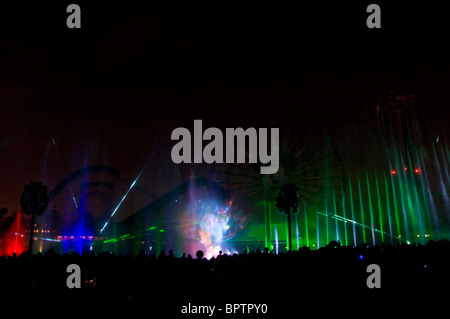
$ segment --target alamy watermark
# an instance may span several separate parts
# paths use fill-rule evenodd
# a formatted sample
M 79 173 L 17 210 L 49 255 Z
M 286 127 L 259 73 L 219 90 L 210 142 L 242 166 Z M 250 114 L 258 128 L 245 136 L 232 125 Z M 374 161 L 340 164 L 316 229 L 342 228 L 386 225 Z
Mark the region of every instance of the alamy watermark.
M 269 154 L 268 133 L 268 128 L 260 128 L 257 130 L 252 127 L 246 129 L 240 128 L 226 128 L 225 135 L 225 158 L 224 155 L 224 136 L 222 132 L 219 128 L 212 127 L 208 128 L 203 132 L 202 124 L 202 120 L 194 120 L 194 132 L 193 139 L 188 129 L 183 127 L 174 129 L 171 135 L 171 140 L 180 141 L 172 147 L 171 156 L 173 162 L 177 164 L 182 163 L 217 163 L 235 163 L 236 156 L 236 163 L 246 163 L 246 154 L 248 154 L 248 163 L 261 163 L 260 174 L 276 174 L 279 168 L 279 128 L 270 128 L 270 152 Z M 210 141 L 210 142 L 203 147 L 203 141 Z M 248 153 L 247 150 L 247 145 L 246 140 L 248 140 Z

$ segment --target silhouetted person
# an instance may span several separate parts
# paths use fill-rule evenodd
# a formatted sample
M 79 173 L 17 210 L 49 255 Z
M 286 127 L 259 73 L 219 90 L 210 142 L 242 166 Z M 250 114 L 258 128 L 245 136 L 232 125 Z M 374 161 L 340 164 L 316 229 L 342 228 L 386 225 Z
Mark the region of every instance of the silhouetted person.
M 157 259 L 160 260 L 165 259 L 166 257 L 165 251 L 166 250 L 162 249 Z
M 196 255 L 197 259 L 201 260 L 203 258 L 204 254 L 202 250 L 198 250 L 196 253 Z
M 341 246 L 340 241 L 334 241 L 334 240 L 330 242 L 326 247 L 331 248 L 336 248 Z
M 146 259 L 146 257 L 147 257 L 144 249 L 140 249 L 142 250 L 139 250 L 137 257 L 137 259 Z

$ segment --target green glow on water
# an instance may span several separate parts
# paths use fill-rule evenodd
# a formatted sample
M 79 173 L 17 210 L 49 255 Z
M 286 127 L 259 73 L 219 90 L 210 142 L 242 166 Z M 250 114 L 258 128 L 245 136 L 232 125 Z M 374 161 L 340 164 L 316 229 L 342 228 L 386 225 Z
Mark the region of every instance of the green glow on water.
M 360 209 L 361 223 L 364 224 L 364 209 L 362 195 L 361 185 L 359 175 L 357 177 L 358 186 L 358 190 L 360 205 Z M 362 229 L 363 241 L 365 244 L 366 240 L 365 231 L 366 230 Z
M 288 252 L 291 248 L 290 246 L 289 248 L 289 244 L 288 229 L 288 216 L 289 215 L 285 214 L 285 223 L 284 221 L 285 227 L 285 231 L 286 245 Z
M 369 207 L 370 219 L 370 224 L 371 228 L 373 245 L 375 245 L 375 235 L 374 226 L 373 213 L 373 209 L 371 193 L 369 179 L 367 171 L 366 172 L 366 178 L 367 190 Z
M 269 201 L 268 210 L 268 216 L 269 222 L 268 224 L 269 228 L 267 232 L 268 234 L 268 241 L 272 243 L 272 231 L 273 227 L 272 222 L 272 212 L 270 203 Z
M 381 232 L 381 241 L 384 243 L 383 221 L 383 210 L 381 201 L 381 197 L 378 179 L 377 173 L 375 171 L 375 181 L 377 197 L 378 214 L 379 218 L 379 228 Z
M 383 243 L 397 244 L 401 242 L 424 242 L 430 239 L 439 239 L 439 228 L 442 223 L 442 218 L 448 218 L 450 204 L 448 186 L 450 182 L 450 156 L 448 148 L 438 143 L 435 152 L 424 161 L 422 153 L 413 161 L 399 155 L 386 165 L 386 169 L 376 171 L 368 170 L 346 177 L 346 181 L 333 184 L 326 182 L 322 189 L 318 190 L 323 196 L 314 202 L 310 202 L 308 196 L 304 196 L 306 202 L 298 202 L 301 208 L 298 216 L 291 216 L 293 241 L 292 250 L 304 246 L 317 249 L 333 240 L 341 240 L 343 245 L 357 246 L 368 242 L 377 246 Z M 243 215 L 250 217 L 239 228 L 238 233 L 230 239 L 230 246 L 242 251 L 247 248 L 252 250 L 256 248 L 271 247 L 277 252 L 284 252 L 289 243 L 288 234 L 287 216 L 276 212 L 276 203 L 268 198 L 258 200 L 258 206 Z M 133 234 L 142 242 L 146 241 L 145 246 L 147 250 L 151 244 L 153 252 L 163 248 L 169 249 L 174 247 L 162 247 L 174 230 L 170 227 L 152 220 L 152 224 L 157 226 L 146 225 L 135 232 L 126 230 L 121 233 L 115 233 L 102 243 L 109 243 L 113 246 L 128 245 Z M 434 194 L 430 190 L 430 183 L 437 179 L 440 184 L 432 186 L 441 188 L 438 199 L 433 198 Z M 426 164 L 435 160 L 434 169 L 427 170 Z M 416 169 L 420 169 L 420 174 L 416 174 Z M 417 163 L 415 169 L 411 162 Z M 365 235 L 371 234 L 372 240 Z
M 390 185 L 392 190 L 392 194 L 394 210 L 397 228 L 397 236 L 401 236 L 400 224 L 399 219 L 399 213 L 397 197 L 393 175 L 390 178 Z
M 346 220 L 346 211 L 345 202 L 346 204 L 345 198 L 344 187 L 345 186 L 341 185 L 342 203 L 342 208 L 343 216 Z M 348 246 L 348 240 L 347 227 L 347 223 L 345 220 L 343 227 L 344 225 L 344 231 L 345 245 Z
M 332 191 L 333 205 L 334 212 L 336 215 L 337 211 L 337 207 L 336 202 L 335 191 L 334 188 Z M 339 220 L 335 219 L 335 224 L 336 240 L 340 241 L 339 234 L 338 221 Z M 328 244 L 328 241 L 327 242 Z
M 329 225 L 328 214 L 325 218 L 325 222 L 326 236 L 326 242 L 328 243 L 330 241 L 329 236 Z M 325 201 L 325 211 L 328 211 L 328 198 L 326 198 Z M 317 221 L 317 226 L 316 226 L 318 229 L 318 223 Z
M 317 245 L 317 249 L 321 248 L 320 247 L 319 231 L 319 221 L 317 211 L 316 212 L 316 229 Z
M 387 181 L 386 174 L 384 171 L 383 175 L 385 188 L 386 206 L 387 214 L 388 218 L 389 234 L 392 234 L 392 224 L 391 215 L 390 204 L 389 189 L 389 185 Z M 392 241 L 393 237 L 391 235 L 390 237 L 390 242 L 392 245 Z
M 350 203 L 352 220 L 355 220 L 354 206 L 353 197 L 353 192 L 350 178 L 349 177 L 348 186 L 349 184 L 349 189 Z M 354 246 L 357 246 L 356 231 L 356 226 L 354 222 L 352 225 L 353 236 L 354 242 Z
M 306 245 L 307 247 L 311 246 L 309 244 L 309 234 L 308 221 L 307 210 L 306 205 L 302 205 L 304 206 L 304 210 L 305 214 L 304 213 L 305 219 L 305 227 L 306 241 Z
M 407 214 L 408 206 L 407 208 L 408 203 L 405 197 L 406 194 L 404 189 L 403 176 L 403 172 L 402 168 L 404 167 L 404 163 L 399 158 L 397 154 L 396 157 L 396 163 L 398 168 L 398 174 L 397 183 L 394 183 L 399 190 L 398 195 L 399 193 L 399 198 L 398 198 L 403 218 L 403 230 L 405 234 L 405 239 L 408 240 L 410 239 L 409 232 L 409 227 L 407 227 L 408 223 Z
M 267 201 L 265 198 L 264 200 L 263 208 L 264 212 L 264 221 L 266 226 L 265 233 L 265 247 L 268 247 L 268 233 L 270 233 L 270 224 L 268 224 L 268 220 L 267 213 L 268 215 L 267 208 Z M 267 226 L 269 226 L 269 229 L 267 229 Z

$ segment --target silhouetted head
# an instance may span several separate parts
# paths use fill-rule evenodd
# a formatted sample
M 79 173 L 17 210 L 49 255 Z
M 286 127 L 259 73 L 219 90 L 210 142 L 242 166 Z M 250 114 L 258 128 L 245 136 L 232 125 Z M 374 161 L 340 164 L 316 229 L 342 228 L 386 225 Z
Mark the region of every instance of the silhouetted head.
M 203 251 L 202 250 L 198 250 L 196 253 L 196 255 L 198 259 L 202 259 L 204 255 Z

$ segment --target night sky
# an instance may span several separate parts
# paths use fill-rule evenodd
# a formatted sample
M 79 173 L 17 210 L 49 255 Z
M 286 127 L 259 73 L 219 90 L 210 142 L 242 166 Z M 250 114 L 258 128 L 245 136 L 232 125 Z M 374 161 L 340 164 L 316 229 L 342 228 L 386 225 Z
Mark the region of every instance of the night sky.
M 2 1 L 0 11 L 0 206 L 16 211 L 23 185 L 32 181 L 43 181 L 51 188 L 72 172 L 86 165 L 106 165 L 116 168 L 124 179 L 132 182 L 150 158 L 154 158 L 142 175 L 140 186 L 160 196 L 191 176 L 208 176 L 209 165 L 174 165 L 170 157 L 170 134 L 174 128 L 183 126 L 193 130 L 193 119 L 202 119 L 205 127 L 280 127 L 281 131 L 299 127 L 305 130 L 327 132 L 340 154 L 348 173 L 376 165 L 380 161 L 379 124 L 375 109 L 377 98 L 388 91 L 415 93 L 417 117 L 425 147 L 439 136 L 443 143 L 449 139 L 450 103 L 450 34 L 449 3 L 444 1 L 423 2 L 419 5 L 406 2 L 375 2 L 381 6 L 382 29 L 367 29 L 366 24 L 368 2 L 336 1 L 332 3 L 314 2 L 296 7 L 257 3 L 192 1 L 182 2 L 80 1 L 82 29 L 67 29 L 66 22 L 68 1 Z

